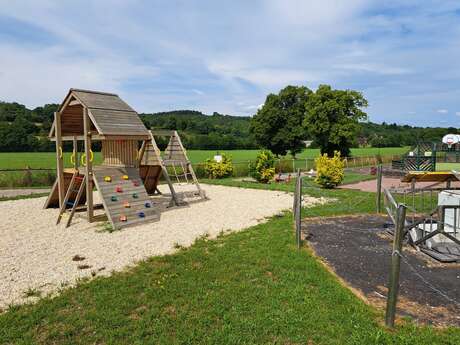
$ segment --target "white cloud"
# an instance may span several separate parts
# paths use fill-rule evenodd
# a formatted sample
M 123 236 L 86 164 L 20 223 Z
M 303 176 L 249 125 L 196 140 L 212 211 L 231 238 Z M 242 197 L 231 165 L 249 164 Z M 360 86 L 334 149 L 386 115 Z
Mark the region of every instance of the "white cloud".
M 16 39 L 3 40 L 3 31 L 12 33 L 12 26 L 3 30 L 0 45 L 0 97 L 4 100 L 16 100 L 31 106 L 60 100 L 70 86 L 119 92 L 136 110 L 145 111 L 185 108 L 235 114 L 251 114 L 270 92 L 276 92 L 287 84 L 303 84 L 313 88 L 322 82 L 338 87 L 361 90 L 371 105 L 368 109 L 372 120 L 405 121 L 401 114 L 417 113 L 406 121 L 421 123 L 439 120 L 426 114 L 426 109 L 435 109 L 439 103 L 449 110 L 459 106 L 460 89 L 457 85 L 460 74 L 457 64 L 460 48 L 451 42 L 460 32 L 460 23 L 454 11 L 460 7 L 457 1 L 426 0 L 422 4 L 415 0 L 381 2 L 361 0 L 282 0 L 217 2 L 213 1 L 159 2 L 113 0 L 66 2 L 49 0 L 16 2 L 0 0 L 0 15 L 16 19 L 51 36 L 49 42 L 26 42 L 23 27 Z
M 192 89 L 192 93 L 193 92 L 198 95 L 203 95 L 206 94 L 202 91 L 197 89 Z
M 458 110 L 455 114 L 458 116 L 460 116 L 460 112 Z
M 437 113 L 444 114 L 448 113 L 448 110 L 446 109 L 439 109 L 438 108 Z

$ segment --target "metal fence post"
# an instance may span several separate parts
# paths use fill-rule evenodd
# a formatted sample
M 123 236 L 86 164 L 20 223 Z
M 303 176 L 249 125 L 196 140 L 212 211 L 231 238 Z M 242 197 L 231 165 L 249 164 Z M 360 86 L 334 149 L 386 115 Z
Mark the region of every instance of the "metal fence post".
M 397 213 L 397 220 L 395 230 L 393 245 L 393 250 L 391 258 L 391 267 L 388 292 L 385 321 L 386 326 L 393 328 L 394 326 L 396 310 L 397 300 L 399 289 L 400 265 L 403 238 L 406 213 L 406 206 L 399 203 Z

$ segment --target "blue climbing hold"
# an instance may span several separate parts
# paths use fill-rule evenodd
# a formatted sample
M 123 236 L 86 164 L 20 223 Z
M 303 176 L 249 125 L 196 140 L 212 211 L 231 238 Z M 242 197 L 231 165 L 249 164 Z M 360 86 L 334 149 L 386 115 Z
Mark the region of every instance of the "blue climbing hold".
M 147 202 L 146 201 L 145 206 L 146 208 L 150 208 L 151 207 L 151 203 Z
M 140 218 L 144 218 L 145 217 L 145 213 L 143 212 L 139 212 L 138 215 Z

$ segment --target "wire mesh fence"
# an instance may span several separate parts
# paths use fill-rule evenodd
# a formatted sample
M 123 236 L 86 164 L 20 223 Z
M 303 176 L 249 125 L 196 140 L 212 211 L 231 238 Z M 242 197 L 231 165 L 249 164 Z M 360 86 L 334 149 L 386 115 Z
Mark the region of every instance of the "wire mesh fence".
M 51 186 L 56 178 L 56 170 L 53 168 L 37 168 L 27 166 L 21 169 L 10 169 L 8 168 L 0 169 L 0 188 L 26 187 L 43 186 Z M 304 158 L 302 159 L 277 159 L 275 162 L 275 169 L 276 173 L 294 173 L 299 169 L 303 172 L 316 169 L 315 158 Z M 359 157 L 349 157 L 344 159 L 346 169 L 365 168 L 376 166 L 379 162 L 388 163 L 397 156 L 361 156 Z M 237 161 L 233 162 L 233 172 L 232 177 L 245 177 L 249 175 L 250 167 L 254 160 L 246 160 L 244 161 Z M 192 165 L 198 178 L 207 178 L 205 171 L 205 163 L 196 163 Z

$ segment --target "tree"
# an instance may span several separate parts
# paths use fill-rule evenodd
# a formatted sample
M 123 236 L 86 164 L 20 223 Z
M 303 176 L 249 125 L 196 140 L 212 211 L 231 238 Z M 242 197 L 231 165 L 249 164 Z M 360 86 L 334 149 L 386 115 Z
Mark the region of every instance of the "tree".
M 296 153 L 300 153 L 305 146 L 303 141 L 307 138 L 302 124 L 305 112 L 305 105 L 312 92 L 308 87 L 287 86 L 277 94 L 272 94 L 268 95 L 264 104 L 251 119 L 250 132 L 253 134 L 256 141 L 261 147 L 268 149 L 277 155 L 284 155 L 289 151 L 294 157 Z
M 305 130 L 309 133 L 320 148 L 322 154 L 326 153 L 330 157 L 334 157 L 334 151 L 339 151 L 342 157 L 349 156 L 352 145 L 355 144 L 357 136 L 360 130 L 360 121 L 367 119 L 367 114 L 360 109 L 368 105 L 367 101 L 360 92 L 349 90 L 335 90 L 327 85 L 320 85 L 316 92 L 310 95 L 306 103 L 306 107 L 305 118 L 303 123 Z

